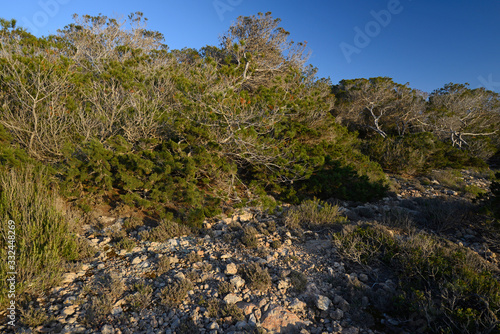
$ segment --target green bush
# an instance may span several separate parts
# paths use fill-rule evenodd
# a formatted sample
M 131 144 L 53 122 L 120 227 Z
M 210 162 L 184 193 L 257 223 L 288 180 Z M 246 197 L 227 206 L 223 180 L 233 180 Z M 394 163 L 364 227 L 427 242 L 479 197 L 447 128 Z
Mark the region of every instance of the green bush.
M 196 171 L 200 165 L 208 164 L 214 168 L 218 168 L 222 162 L 216 163 L 205 154 L 193 157 L 189 157 L 176 143 L 170 142 L 155 145 L 146 149 L 134 151 L 133 146 L 120 136 L 112 137 L 105 145 L 96 141 L 92 141 L 75 150 L 68 153 L 67 162 L 58 166 L 64 180 L 63 187 L 68 198 L 78 198 L 82 197 L 86 200 L 94 198 L 103 198 L 111 202 L 121 202 L 132 207 L 136 207 L 151 211 L 161 216 L 165 216 L 169 207 L 175 203 L 179 208 L 178 213 L 191 227 L 199 227 L 205 216 L 212 216 L 220 213 L 219 200 L 203 191 Z
M 258 245 L 258 240 L 257 236 L 258 232 L 257 229 L 251 226 L 246 226 L 248 227 L 243 228 L 243 233 L 241 238 L 241 242 L 248 248 L 256 248 Z
M 239 272 L 244 278 L 248 282 L 248 286 L 253 290 L 266 291 L 271 285 L 271 278 L 267 270 L 268 269 L 264 269 L 257 263 L 252 262 L 244 265 L 240 266 L 238 270 Z
M 64 216 L 57 203 L 57 193 L 50 187 L 49 177 L 45 169 L 28 166 L 4 170 L 0 173 L 0 218 L 1 222 L 0 255 L 7 260 L 8 246 L 14 246 L 15 254 L 15 267 L 10 267 L 6 260 L 0 263 L 0 273 L 2 277 L 7 277 L 7 272 L 16 271 L 16 292 L 18 296 L 33 294 L 37 295 L 44 292 L 57 284 L 64 269 L 64 262 L 78 260 L 83 246 L 75 236 L 72 229 L 74 228 Z M 3 279 L 0 283 L 0 305 L 4 305 L 7 301 L 7 282 Z M 9 221 L 13 221 L 15 225 L 15 231 L 10 228 Z M 10 244 L 13 237 L 15 232 L 15 242 Z
M 340 215 L 338 206 L 329 204 L 321 201 L 315 198 L 316 199 L 305 201 L 297 207 L 289 209 L 285 216 L 285 224 L 289 229 L 308 228 L 322 228 L 325 226 L 330 226 L 338 223 L 342 223 L 347 220 L 345 217 Z
M 500 283 L 494 276 L 494 268 L 478 255 L 468 249 L 460 247 L 423 232 L 413 232 L 405 237 L 396 235 L 380 225 L 372 224 L 348 229 L 333 235 L 333 240 L 339 254 L 348 260 L 364 264 L 384 263 L 397 273 L 399 280 L 399 297 L 392 315 L 397 318 L 408 316 L 415 312 L 427 320 L 431 332 L 438 333 L 449 330 L 454 333 L 466 333 L 495 331 L 500 329 L 496 313 L 500 306 Z
M 427 132 L 411 134 L 402 137 L 390 137 L 384 138 L 378 137 L 365 140 L 363 148 L 363 152 L 368 155 L 371 159 L 379 163 L 385 169 L 397 173 L 414 174 L 423 173 L 431 169 L 435 169 L 452 168 L 456 169 L 470 167 L 486 167 L 485 162 L 464 150 L 461 150 L 439 140 L 434 134 Z
M 172 307 L 179 305 L 186 298 L 189 291 L 193 289 L 193 283 L 187 279 L 181 279 L 168 284 L 165 288 L 162 289 L 161 293 L 161 297 L 162 303 Z

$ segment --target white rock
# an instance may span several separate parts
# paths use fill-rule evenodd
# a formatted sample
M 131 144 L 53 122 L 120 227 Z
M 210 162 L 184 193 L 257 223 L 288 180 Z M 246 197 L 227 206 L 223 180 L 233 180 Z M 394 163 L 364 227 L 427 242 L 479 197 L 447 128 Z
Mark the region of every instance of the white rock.
M 244 286 L 246 281 L 239 276 L 236 275 L 231 278 L 230 283 L 232 284 L 238 289 Z
M 248 319 L 248 324 L 253 327 L 255 327 L 257 325 L 257 321 L 255 316 L 254 314 L 250 314 L 249 318 Z
M 214 330 L 215 329 L 219 329 L 219 326 L 217 322 L 213 321 L 213 322 L 209 324 L 207 328 L 210 329 Z
M 61 283 L 64 284 L 73 282 L 76 278 L 77 277 L 76 273 L 74 273 L 70 272 L 72 273 L 67 273 L 63 275 L 63 278 Z
M 317 308 L 324 311 L 328 310 L 329 307 L 331 303 L 331 301 L 328 297 L 321 295 L 317 295 L 315 300 Z
M 290 305 L 289 308 L 294 311 L 302 311 L 305 309 L 306 305 L 306 303 L 302 301 L 298 300 L 300 299 L 295 298 Z
M 234 304 L 242 300 L 243 299 L 239 296 L 233 293 L 230 293 L 224 297 L 224 302 L 227 304 Z
M 75 313 L 75 308 L 72 304 L 71 306 L 65 307 L 61 312 L 62 315 L 67 316 L 71 315 Z
M 235 326 L 236 326 L 237 329 L 240 330 L 246 327 L 247 326 L 247 322 L 245 321 L 238 321 Z
M 110 325 L 104 325 L 101 329 L 101 334 L 110 334 L 114 333 L 113 327 Z
M 231 263 L 226 266 L 225 273 L 227 275 L 235 275 L 237 272 L 237 267 L 235 263 Z

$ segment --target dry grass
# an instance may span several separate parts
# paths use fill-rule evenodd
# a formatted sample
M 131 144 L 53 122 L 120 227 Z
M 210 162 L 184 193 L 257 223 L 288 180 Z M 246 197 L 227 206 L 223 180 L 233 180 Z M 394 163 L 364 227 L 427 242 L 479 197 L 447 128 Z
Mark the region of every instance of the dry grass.
M 339 211 L 339 207 L 335 205 L 331 205 L 323 202 L 318 199 L 312 199 L 304 202 L 298 206 L 289 210 L 285 217 L 285 224 L 288 229 L 311 228 L 315 228 L 347 221 L 346 218 L 342 216 Z
M 184 225 L 181 225 L 175 222 L 168 220 L 161 220 L 158 225 L 150 231 L 144 231 L 140 232 L 140 236 L 142 240 L 146 240 L 154 242 L 164 242 L 171 238 L 178 237 L 185 235 L 189 235 L 192 233 L 190 228 Z

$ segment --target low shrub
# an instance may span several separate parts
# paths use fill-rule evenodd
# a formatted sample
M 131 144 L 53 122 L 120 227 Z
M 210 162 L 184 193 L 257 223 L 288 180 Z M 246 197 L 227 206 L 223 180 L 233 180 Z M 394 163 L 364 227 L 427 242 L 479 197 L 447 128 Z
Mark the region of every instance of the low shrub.
M 169 257 L 167 256 L 163 256 L 158 260 L 157 269 L 156 271 L 159 276 L 167 272 L 171 269 L 171 262 Z
M 386 170 L 396 173 L 401 173 L 413 175 L 426 172 L 431 169 L 435 169 L 452 168 L 457 169 L 469 167 L 487 167 L 485 161 L 464 150 L 461 150 L 439 140 L 434 134 L 427 132 L 421 132 L 419 133 L 410 134 L 403 137 L 390 137 L 384 138 L 378 137 L 365 140 L 362 151 L 372 159 L 377 162 Z
M 239 267 L 239 271 L 240 273 L 248 283 L 249 287 L 253 290 L 266 291 L 271 285 L 271 278 L 267 270 L 268 269 L 264 269 L 257 263 L 253 262 Z
M 219 283 L 218 287 L 218 291 L 219 295 L 223 296 L 229 293 L 230 293 L 234 292 L 235 288 L 235 287 L 232 283 L 224 281 L 223 281 Z
M 347 221 L 346 217 L 342 216 L 339 211 L 339 207 L 335 205 L 331 205 L 327 203 L 315 198 L 316 199 L 304 201 L 303 203 L 296 207 L 289 209 L 285 216 L 285 225 L 291 229 L 306 228 L 313 229 L 344 222 Z
M 360 164 L 370 171 L 373 176 L 371 177 L 358 173 L 359 166 L 349 165 L 342 165 L 341 162 L 327 157 L 325 163 L 306 180 L 297 182 L 295 187 L 296 197 L 300 199 L 306 197 L 317 197 L 324 200 L 335 198 L 343 200 L 363 201 L 364 202 L 378 200 L 385 196 L 388 190 L 388 185 L 385 176 L 380 168 L 377 164 L 367 159 Z
M 307 286 L 307 277 L 304 273 L 293 270 L 289 275 L 291 284 L 294 289 L 300 293 L 305 291 Z
M 33 294 L 38 295 L 51 288 L 57 284 L 64 269 L 64 263 L 77 260 L 87 255 L 88 251 L 73 232 L 75 227 L 66 217 L 58 204 L 56 191 L 51 187 L 47 169 L 29 166 L 4 170 L 0 175 L 0 219 L 2 223 L 0 227 L 0 254 L 5 260 L 0 263 L 0 276 L 6 278 L 8 272 L 16 271 L 16 291 L 18 296 Z M 7 303 L 7 293 L 9 289 L 5 279 L 0 282 L 0 305 Z M 15 264 L 6 260 L 15 259 Z M 15 251 L 15 257 L 7 257 L 13 255 Z
M 463 224 L 467 219 L 471 211 L 471 204 L 463 200 L 455 200 L 444 198 L 435 198 L 429 199 L 419 198 L 415 200 L 420 204 L 420 210 L 424 219 L 423 222 L 424 227 L 431 229 L 438 232 L 444 232 L 455 228 Z
M 250 226 L 246 226 L 248 227 L 243 228 L 243 234 L 241 238 L 241 242 L 248 248 L 256 248 L 258 245 L 258 240 L 257 236 L 258 232 L 255 227 Z
M 193 289 L 193 285 L 192 282 L 186 279 L 181 279 L 168 284 L 165 288 L 162 289 L 161 294 L 161 299 L 163 303 L 169 306 L 175 306 L 181 303 L 186 297 L 189 291 Z
M 190 228 L 184 225 L 179 224 L 170 220 L 164 219 L 158 223 L 158 225 L 149 231 L 141 231 L 139 234 L 142 240 L 146 240 L 154 242 L 164 242 L 172 238 L 181 236 L 185 235 L 189 235 L 192 233 Z
M 119 300 L 125 289 L 125 285 L 123 279 L 115 271 L 110 273 L 106 273 L 96 279 L 91 286 L 87 289 L 91 295 L 87 297 L 89 301 L 86 305 L 85 309 L 85 322 L 89 325 L 95 327 L 99 327 L 106 323 L 107 323 L 107 318 L 110 314 L 117 300 Z
M 152 286 L 143 283 L 145 282 L 135 283 L 134 287 L 135 293 L 128 296 L 128 301 L 132 308 L 137 311 L 141 311 L 148 307 L 152 303 L 153 290 Z
M 394 302 L 393 317 L 408 316 L 416 312 L 428 322 L 430 331 L 436 333 L 448 332 L 459 333 L 484 333 L 500 330 L 497 314 L 500 304 L 500 283 L 494 276 L 496 269 L 479 256 L 469 249 L 460 247 L 423 232 L 414 232 L 405 237 L 395 235 L 384 227 L 375 223 L 359 227 L 350 228 L 333 235 L 333 241 L 339 254 L 350 261 L 364 264 L 382 262 L 392 268 L 399 276 L 399 297 Z

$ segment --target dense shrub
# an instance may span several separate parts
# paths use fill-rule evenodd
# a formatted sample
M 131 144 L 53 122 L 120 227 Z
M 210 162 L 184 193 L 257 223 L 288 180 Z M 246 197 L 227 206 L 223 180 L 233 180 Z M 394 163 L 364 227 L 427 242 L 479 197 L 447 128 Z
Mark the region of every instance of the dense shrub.
M 321 228 L 339 223 L 345 222 L 346 218 L 340 214 L 338 206 L 329 204 L 316 199 L 305 201 L 298 206 L 294 208 L 289 209 L 285 216 L 285 225 L 290 229 L 307 228 L 312 229 L 317 228 Z
M 0 240 L 0 254 L 5 260 L 0 263 L 0 273 L 2 277 L 7 277 L 7 272 L 16 271 L 16 292 L 18 296 L 41 293 L 57 284 L 63 272 L 65 262 L 76 260 L 85 255 L 83 251 L 83 246 L 72 232 L 74 227 L 64 216 L 57 202 L 57 193 L 51 189 L 48 174 L 42 169 L 29 166 L 2 171 L 0 175 L 0 218 L 2 222 L 0 229 L 2 236 Z M 15 268 L 10 268 L 7 259 L 8 244 L 14 246 L 15 254 Z M 4 306 L 7 301 L 7 281 L 1 280 L 0 304 Z M 15 230 L 10 230 L 7 222 L 11 220 L 15 223 Z M 15 239 L 12 239 L 12 232 L 15 232 Z M 13 244 L 8 241 L 16 240 Z
M 421 132 L 401 137 L 373 138 L 364 142 L 363 152 L 372 159 L 380 164 L 384 169 L 397 173 L 415 174 L 425 172 L 431 169 L 454 168 L 479 167 L 486 167 L 486 163 L 468 152 L 451 146 L 439 140 L 433 133 Z

